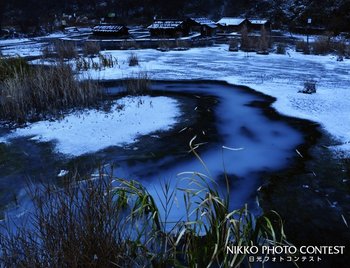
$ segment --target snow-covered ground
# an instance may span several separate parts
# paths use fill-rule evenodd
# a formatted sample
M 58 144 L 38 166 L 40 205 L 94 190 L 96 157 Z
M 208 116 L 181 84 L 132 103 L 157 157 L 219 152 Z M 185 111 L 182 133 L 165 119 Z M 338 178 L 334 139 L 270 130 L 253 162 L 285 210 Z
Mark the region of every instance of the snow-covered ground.
M 346 59 L 342 62 L 338 62 L 335 55 L 322 56 L 306 55 L 289 50 L 287 55 L 270 54 L 266 56 L 253 53 L 235 52 L 228 52 L 228 45 L 219 45 L 214 47 L 196 48 L 185 51 L 176 51 L 162 52 L 150 49 L 127 51 L 104 51 L 103 54 L 109 54 L 118 59 L 118 66 L 100 71 L 90 71 L 89 75 L 97 79 L 103 79 L 107 80 L 124 78 L 134 76 L 140 71 L 146 71 L 152 79 L 161 80 L 175 80 L 180 79 L 185 80 L 198 79 L 227 81 L 232 84 L 248 86 L 256 90 L 278 98 L 273 105 L 279 112 L 284 114 L 312 120 L 319 123 L 339 141 L 340 145 L 332 148 L 340 155 L 350 156 L 350 60 Z M 317 93 L 312 95 L 297 93 L 303 86 L 304 82 L 311 79 L 317 81 Z M 140 66 L 129 67 L 128 58 L 133 53 L 139 57 Z M 24 54 L 40 54 L 39 47 L 24 46 L 23 50 Z M 15 51 L 14 45 L 11 51 Z M 4 54 L 8 54 L 5 49 Z
M 73 34 L 61 32 L 55 32 L 44 36 L 32 38 L 20 38 L 4 39 L 0 39 L 0 50 L 3 55 L 12 57 L 16 56 L 25 57 L 37 57 L 42 56 L 42 52 L 44 48 L 48 45 L 48 41 L 67 37 Z
M 0 39 L 0 51 L 2 55 L 12 57 L 21 56 L 19 57 L 37 56 L 41 56 L 43 48 L 48 44 L 46 43 L 40 43 L 34 40 L 32 40 L 28 38 L 18 38 L 14 39 Z
M 318 122 L 342 144 L 333 148 L 340 155 L 345 152 L 350 157 L 350 107 L 350 59 L 339 63 L 334 55 L 325 56 L 305 55 L 289 50 L 287 55 L 272 54 L 268 55 L 258 55 L 254 53 L 234 52 L 229 52 L 227 44 L 213 47 L 195 48 L 185 51 L 176 51 L 162 52 L 152 49 L 136 50 L 132 52 L 139 57 L 140 66 L 129 68 L 127 59 L 130 55 L 131 51 L 104 51 L 103 53 L 112 55 L 118 59 L 119 65 L 113 69 L 106 69 L 102 71 L 93 71 L 89 74 L 98 79 L 117 79 L 132 76 L 139 71 L 146 71 L 152 79 L 163 80 L 175 80 L 179 79 L 186 80 L 198 79 L 227 81 L 232 84 L 248 86 L 256 90 L 278 98 L 273 106 L 281 113 L 311 120 Z M 317 80 L 317 93 L 311 95 L 298 93 L 303 87 L 306 80 Z
M 31 40 L 27 38 L 14 38 L 12 39 L 0 39 L 0 46 L 12 45 L 28 42 Z
M 135 142 L 138 137 L 157 131 L 168 130 L 177 122 L 177 118 L 181 113 L 176 100 L 166 97 L 157 97 L 144 96 L 140 97 L 125 97 L 116 101 L 112 106 L 109 112 L 94 110 L 88 110 L 81 112 L 76 112 L 66 116 L 63 120 L 57 121 L 42 121 L 31 124 L 24 128 L 19 128 L 5 138 L 5 140 L 23 136 L 32 136 L 32 140 L 45 141 L 56 141 L 56 152 L 72 156 L 78 156 L 87 153 L 95 152 L 110 146 L 127 144 Z

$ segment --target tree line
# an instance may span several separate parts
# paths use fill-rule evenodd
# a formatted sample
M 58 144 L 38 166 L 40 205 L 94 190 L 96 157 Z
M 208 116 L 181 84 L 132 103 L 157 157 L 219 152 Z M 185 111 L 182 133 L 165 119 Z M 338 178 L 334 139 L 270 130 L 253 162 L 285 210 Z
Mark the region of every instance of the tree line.
M 84 15 L 91 19 L 105 17 L 109 14 L 114 13 L 116 22 L 131 24 L 136 22 L 141 23 L 149 23 L 156 16 L 159 18 L 179 18 L 187 15 L 191 16 L 205 16 L 213 19 L 217 19 L 223 16 L 238 16 L 261 17 L 270 19 L 275 27 L 299 25 L 305 25 L 308 17 L 313 18 L 313 25 L 325 27 L 333 32 L 350 31 L 350 0 L 325 0 L 321 1 L 311 0 L 194 0 L 190 1 L 186 0 L 169 0 L 165 1 L 159 0 L 0 0 L 0 29 L 6 25 L 17 26 L 21 31 L 25 31 L 34 27 L 45 26 L 53 22 L 55 17 L 60 17 L 63 13 L 70 14 Z

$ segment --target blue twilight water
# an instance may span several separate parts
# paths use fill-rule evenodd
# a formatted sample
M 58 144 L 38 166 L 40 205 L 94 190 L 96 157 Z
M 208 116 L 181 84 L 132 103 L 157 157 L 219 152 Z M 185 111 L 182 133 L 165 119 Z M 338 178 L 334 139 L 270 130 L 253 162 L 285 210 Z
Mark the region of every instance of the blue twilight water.
M 207 83 L 198 84 L 194 83 L 181 83 L 177 84 L 158 84 L 153 86 L 153 90 L 161 90 L 173 92 L 184 92 L 202 96 L 215 96 L 219 101 L 215 111 L 216 125 L 221 142 L 213 142 L 200 146 L 205 149 L 200 155 L 206 167 L 193 155 L 186 156 L 182 159 L 169 156 L 160 160 L 136 163 L 123 165 L 115 171 L 117 176 L 132 177 L 141 181 L 154 196 L 158 197 L 164 180 L 169 181 L 173 187 L 189 189 L 195 186 L 185 179 L 191 175 L 177 175 L 184 172 L 200 172 L 219 182 L 222 189 L 225 185 L 222 181 L 223 173 L 229 174 L 230 184 L 230 199 L 232 208 L 239 208 L 248 203 L 253 211 L 256 207 L 255 200 L 257 188 L 263 183 L 261 176 L 262 172 L 270 172 L 285 168 L 296 155 L 295 148 L 303 142 L 302 134 L 283 121 L 270 119 L 264 114 L 261 108 L 250 105 L 254 101 L 266 101 L 263 96 L 244 90 L 223 84 Z M 184 207 L 183 198 L 179 197 L 173 209 L 169 220 L 175 221 L 184 216 Z M 222 146 L 238 150 L 226 149 Z M 161 194 L 159 198 L 163 199 Z
M 211 180 L 216 181 L 219 189 L 225 190 L 226 185 L 223 179 L 223 174 L 228 174 L 230 185 L 230 199 L 232 208 L 239 208 L 248 202 L 251 210 L 257 209 L 255 201 L 257 188 L 264 182 L 262 173 L 274 171 L 287 167 L 296 155 L 295 148 L 303 142 L 302 134 L 282 120 L 270 119 L 264 113 L 262 108 L 250 104 L 254 102 L 266 102 L 266 97 L 254 93 L 250 91 L 220 83 L 156 83 L 151 87 L 156 93 L 163 94 L 178 92 L 188 94 L 194 98 L 209 96 L 218 100 L 214 112 L 215 122 L 218 138 L 200 146 L 200 155 L 206 167 L 192 154 L 175 154 L 167 153 L 162 157 L 150 158 L 138 157 L 139 152 L 135 150 L 134 157 L 122 147 L 94 154 L 77 159 L 80 163 L 88 159 L 98 158 L 105 162 L 112 160 L 119 165 L 114 174 L 119 177 L 139 180 L 153 196 L 160 207 L 160 202 L 165 197 L 161 194 L 164 181 L 168 181 L 173 188 L 196 189 L 195 185 L 190 183 L 187 177 L 195 177 L 190 172 L 198 172 L 206 175 L 208 184 L 213 185 Z M 17 192 L 16 202 L 20 205 L 9 214 L 20 214 L 30 209 L 31 205 L 24 190 L 25 184 L 25 176 L 35 182 L 37 176 L 44 180 L 51 177 L 54 179 L 60 169 L 65 169 L 70 160 L 66 160 L 54 153 L 52 143 L 39 144 L 24 138 L 20 138 L 9 145 L 3 146 L 0 156 L 4 163 L 0 169 L 0 187 L 4 194 L 0 205 L 6 206 L 12 196 L 12 192 L 15 188 Z M 183 199 L 179 190 L 177 199 L 168 219 L 170 221 L 177 221 L 185 215 Z M 203 129 L 193 135 L 203 136 L 193 141 L 194 144 L 205 136 L 207 130 L 204 125 Z M 196 114 L 196 102 L 191 102 L 194 106 L 189 110 Z M 111 93 L 118 92 L 119 88 L 110 88 Z M 173 140 L 167 140 L 166 144 L 171 145 Z M 181 127 L 186 126 L 186 122 L 181 122 Z M 179 148 L 184 151 L 190 148 Z M 41 175 L 42 170 L 47 173 Z M 240 150 L 224 149 L 232 148 Z M 190 173 L 179 175 L 184 172 Z

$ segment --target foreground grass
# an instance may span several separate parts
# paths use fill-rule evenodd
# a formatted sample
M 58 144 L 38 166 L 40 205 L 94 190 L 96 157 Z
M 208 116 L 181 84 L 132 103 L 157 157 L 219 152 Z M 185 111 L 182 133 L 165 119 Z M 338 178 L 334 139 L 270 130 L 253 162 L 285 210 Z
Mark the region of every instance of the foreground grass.
M 170 209 L 176 194 L 176 190 L 171 190 L 166 183 L 163 188 L 166 202 L 158 208 L 154 199 L 141 184 L 134 181 L 118 180 L 113 184 L 111 178 L 104 176 L 101 171 L 98 179 L 73 183 L 61 190 L 51 185 L 39 190 L 32 191 L 35 210 L 26 223 L 15 228 L 7 227 L 2 232 L 0 245 L 2 253 L 0 259 L 5 267 L 166 267 L 170 266 L 183 267 L 235 267 L 244 262 L 247 263 L 246 256 L 225 253 L 227 246 L 237 245 L 244 246 L 272 244 L 282 243 L 284 238 L 280 220 L 277 214 L 270 213 L 256 218 L 245 208 L 229 212 L 227 201 L 219 196 L 218 192 L 212 189 L 200 189 L 205 192 L 204 197 L 198 192 L 187 191 L 182 193 L 185 200 L 188 220 L 176 222 L 169 230 L 169 223 L 162 217 L 159 209 Z M 202 183 L 200 178 L 196 183 Z
M 1 251 L 0 259 L 5 267 L 237 267 L 242 264 L 250 266 L 246 255 L 227 254 L 227 246 L 244 246 L 281 245 L 286 244 L 281 218 L 274 211 L 256 217 L 245 208 L 231 211 L 229 193 L 222 196 L 215 187 L 209 185 L 210 178 L 203 174 L 185 172 L 186 176 L 190 175 L 190 184 L 192 189 L 173 189 L 169 183 L 164 183 L 161 192 L 156 194 L 160 205 L 156 204 L 155 198 L 139 182 L 116 179 L 101 170 L 86 181 L 78 175 L 66 176 L 67 186 L 60 188 L 53 186 L 30 189 L 35 210 L 22 225 L 9 224 L 3 227 L 0 243 Z M 169 215 L 173 209 L 184 211 L 185 217 L 177 222 L 169 222 Z M 181 198 L 184 202 L 183 207 L 177 208 L 176 204 Z M 191 148 L 195 155 L 201 160 L 195 151 L 196 146 Z

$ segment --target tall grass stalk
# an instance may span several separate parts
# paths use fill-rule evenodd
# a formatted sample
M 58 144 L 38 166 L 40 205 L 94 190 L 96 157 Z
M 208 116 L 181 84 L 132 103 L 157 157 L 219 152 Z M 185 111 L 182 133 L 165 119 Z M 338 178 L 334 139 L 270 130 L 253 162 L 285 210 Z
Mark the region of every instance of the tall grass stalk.
M 98 59 L 83 57 L 78 57 L 73 61 L 75 69 L 79 72 L 82 71 L 88 71 L 92 69 L 93 70 L 100 71 L 106 68 L 112 68 L 118 66 L 118 59 L 109 54 L 98 54 Z
M 139 64 L 139 60 L 137 55 L 133 53 L 128 57 L 128 62 L 129 66 L 133 67 L 134 66 L 138 66 Z

